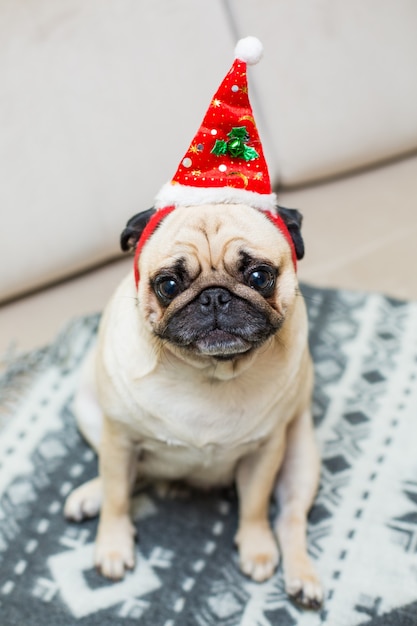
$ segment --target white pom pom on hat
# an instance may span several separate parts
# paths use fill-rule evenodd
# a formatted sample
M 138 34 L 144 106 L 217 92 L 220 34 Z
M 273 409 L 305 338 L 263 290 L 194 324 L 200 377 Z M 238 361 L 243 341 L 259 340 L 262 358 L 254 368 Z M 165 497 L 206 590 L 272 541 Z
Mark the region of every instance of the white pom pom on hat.
M 249 36 L 240 40 L 239 40 L 235 48 L 235 58 L 245 62 L 249 65 L 253 65 L 259 62 L 262 57 L 263 53 L 263 46 L 260 40 L 253 36 Z

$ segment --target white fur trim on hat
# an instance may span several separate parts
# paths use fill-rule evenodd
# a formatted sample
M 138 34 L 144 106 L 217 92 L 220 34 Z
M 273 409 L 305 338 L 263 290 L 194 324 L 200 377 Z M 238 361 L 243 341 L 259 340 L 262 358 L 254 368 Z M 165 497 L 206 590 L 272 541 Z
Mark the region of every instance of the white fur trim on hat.
M 155 208 L 160 209 L 170 205 L 181 206 L 190 206 L 213 203 L 216 204 L 245 204 L 261 210 L 274 210 L 277 204 L 277 198 L 275 193 L 266 194 L 262 194 L 232 187 L 212 187 L 208 188 L 187 186 L 176 183 L 168 182 L 160 190 L 155 199 Z
M 259 39 L 253 36 L 249 36 L 238 41 L 235 48 L 235 58 L 245 62 L 250 65 L 253 65 L 259 62 L 262 57 L 263 53 L 263 46 Z

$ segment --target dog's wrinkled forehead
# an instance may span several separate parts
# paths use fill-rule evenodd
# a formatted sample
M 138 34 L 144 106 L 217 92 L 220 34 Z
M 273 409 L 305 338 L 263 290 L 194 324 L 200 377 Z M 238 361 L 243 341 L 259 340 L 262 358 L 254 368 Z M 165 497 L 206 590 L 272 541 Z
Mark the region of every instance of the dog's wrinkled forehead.
M 267 218 L 252 208 L 244 205 L 234 205 L 229 207 L 212 205 L 197 207 L 184 207 L 178 208 L 166 217 L 143 249 L 140 261 L 142 271 L 148 272 L 171 267 L 191 273 L 194 277 L 203 272 L 230 271 L 249 257 L 268 261 L 275 265 L 279 264 L 284 256 L 290 257 L 290 252 L 285 240 L 273 224 L 269 223 Z

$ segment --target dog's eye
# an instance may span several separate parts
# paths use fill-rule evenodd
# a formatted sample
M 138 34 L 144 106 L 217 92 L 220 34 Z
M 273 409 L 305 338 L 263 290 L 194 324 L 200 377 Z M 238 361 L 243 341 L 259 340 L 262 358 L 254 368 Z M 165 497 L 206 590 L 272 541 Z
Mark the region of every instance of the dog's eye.
M 180 291 L 180 287 L 178 282 L 174 277 L 158 277 L 155 282 L 154 288 L 156 294 L 163 303 L 167 303 L 174 299 L 178 295 Z
M 276 276 L 272 269 L 265 267 L 259 267 L 254 269 L 248 274 L 247 278 L 247 282 L 249 286 L 259 292 L 266 297 L 272 295 L 275 286 Z

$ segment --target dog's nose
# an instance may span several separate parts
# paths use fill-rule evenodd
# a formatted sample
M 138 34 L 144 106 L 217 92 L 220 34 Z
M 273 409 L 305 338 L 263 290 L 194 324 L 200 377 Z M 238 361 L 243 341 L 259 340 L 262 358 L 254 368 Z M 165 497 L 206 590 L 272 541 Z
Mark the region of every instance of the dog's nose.
M 219 287 L 215 287 L 206 289 L 200 294 L 198 298 L 202 312 L 207 314 L 215 311 L 216 310 L 225 310 L 232 298 L 231 293 L 226 289 Z

